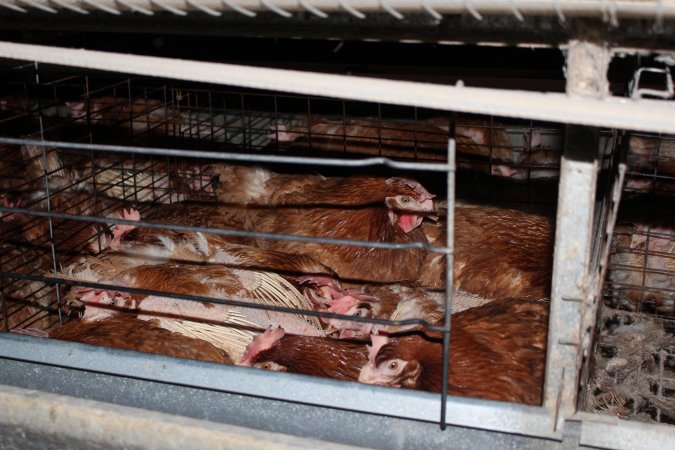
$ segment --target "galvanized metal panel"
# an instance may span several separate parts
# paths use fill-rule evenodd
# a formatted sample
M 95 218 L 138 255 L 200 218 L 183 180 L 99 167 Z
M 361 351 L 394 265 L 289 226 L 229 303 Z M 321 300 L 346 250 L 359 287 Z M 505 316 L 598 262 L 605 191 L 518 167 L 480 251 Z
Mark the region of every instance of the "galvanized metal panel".
M 624 450 L 648 450 L 672 448 L 675 443 L 675 428 L 671 425 L 657 424 L 622 420 L 613 416 L 600 416 L 589 413 L 578 413 L 575 418 L 582 420 L 580 443 L 588 446 L 604 448 L 612 448 Z
M 2 333 L 0 337 L 0 357 L 17 360 L 119 376 L 128 377 L 279 400 L 438 423 L 440 406 L 440 396 L 432 393 L 396 389 L 325 379 L 188 360 L 184 360 L 151 354 L 144 354 L 102 347 Z M 529 435 L 553 437 L 551 419 L 544 409 L 523 405 L 455 397 L 449 397 L 447 404 L 447 424 Z
M 4 385 L 0 385 L 0 428 L 3 432 L 0 438 L 0 446 L 4 448 L 124 448 L 201 449 L 255 449 L 278 450 L 322 448 L 336 450 L 354 450 L 361 448 L 323 441 L 188 418 L 70 397 Z

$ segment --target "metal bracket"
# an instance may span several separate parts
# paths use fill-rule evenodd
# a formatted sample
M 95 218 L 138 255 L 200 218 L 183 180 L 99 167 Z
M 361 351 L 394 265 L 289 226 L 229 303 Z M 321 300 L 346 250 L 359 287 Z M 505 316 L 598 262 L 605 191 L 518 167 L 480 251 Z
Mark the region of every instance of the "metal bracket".
M 664 68 L 643 67 L 638 69 L 635 74 L 629 85 L 629 89 L 631 98 L 636 99 L 642 98 L 646 95 L 666 99 L 672 98 L 675 94 L 675 90 L 670 70 L 668 67 Z M 661 90 L 645 88 L 640 88 L 640 81 L 644 73 L 650 73 L 663 74 L 665 78 L 665 89 Z

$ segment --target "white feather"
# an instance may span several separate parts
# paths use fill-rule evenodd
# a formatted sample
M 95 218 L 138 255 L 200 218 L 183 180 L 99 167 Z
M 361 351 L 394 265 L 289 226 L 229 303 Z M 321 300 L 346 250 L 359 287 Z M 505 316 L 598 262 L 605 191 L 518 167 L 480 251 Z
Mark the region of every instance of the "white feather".
M 210 255 L 210 250 L 209 246 L 208 241 L 205 236 L 202 232 L 197 232 L 195 238 L 196 236 L 196 242 L 195 242 L 197 250 L 201 253 L 206 256 Z
M 247 186 L 247 190 L 249 197 L 249 199 L 254 200 L 260 198 L 267 193 L 266 186 L 266 182 L 271 178 L 270 172 L 262 168 L 256 168 L 250 176 L 248 180 Z

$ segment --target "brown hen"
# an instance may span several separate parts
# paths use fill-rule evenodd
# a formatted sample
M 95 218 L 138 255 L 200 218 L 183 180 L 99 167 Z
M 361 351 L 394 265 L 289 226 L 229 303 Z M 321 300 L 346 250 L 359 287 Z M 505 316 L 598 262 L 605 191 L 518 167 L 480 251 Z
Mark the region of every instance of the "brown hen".
M 547 332 L 548 302 L 539 300 L 515 299 L 502 299 L 452 315 L 448 392 L 455 395 L 539 405 L 542 399 Z M 410 332 L 401 335 L 381 336 L 372 336 L 373 344 L 369 349 L 369 360 L 360 373 L 359 382 L 440 392 L 442 384 L 442 333 L 431 333 Z
M 309 375 L 333 378 L 339 380 L 354 381 L 358 380 L 360 370 L 367 363 L 367 352 L 366 347 L 363 343 L 319 337 L 286 335 L 282 328 L 270 328 L 264 333 L 255 337 L 253 341 L 247 348 L 246 355 L 236 364 L 251 367 Z
M 484 207 L 457 207 L 455 211 L 454 287 L 487 298 L 515 297 L 537 299 L 548 298 L 550 290 L 555 225 L 553 220 L 547 217 L 511 209 Z M 419 283 L 427 287 L 441 289 L 445 287 L 445 255 L 429 252 L 420 271 Z M 421 227 L 435 247 L 446 243 L 445 221 L 434 223 L 424 222 Z
M 262 232 L 379 242 L 399 243 L 426 242 L 425 234 L 419 229 L 423 216 L 433 213 L 432 196 L 418 183 L 400 178 L 379 179 L 373 178 L 356 185 L 332 186 L 307 192 L 298 192 L 294 201 L 308 206 L 304 208 L 251 209 L 248 216 L 248 229 Z M 281 251 L 306 253 L 331 268 L 343 279 L 371 282 L 391 282 L 415 279 L 425 256 L 425 250 L 420 248 L 404 249 L 385 249 L 280 240 L 258 240 L 258 245 L 263 248 Z M 311 202 L 315 205 L 350 205 L 346 208 L 310 206 Z M 354 199 L 358 199 L 364 206 L 354 207 Z

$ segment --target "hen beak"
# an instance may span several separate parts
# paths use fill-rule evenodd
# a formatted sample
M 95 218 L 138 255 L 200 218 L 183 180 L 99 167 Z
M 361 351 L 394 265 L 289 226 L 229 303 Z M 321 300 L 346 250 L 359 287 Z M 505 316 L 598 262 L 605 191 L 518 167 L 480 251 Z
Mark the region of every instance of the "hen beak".
M 427 199 L 421 203 L 422 207 L 422 210 L 426 212 L 436 212 L 436 210 L 433 199 Z
M 415 214 L 426 217 L 437 217 L 437 210 L 434 204 L 434 199 L 427 199 L 419 203 L 419 207 L 408 209 L 405 211 L 407 212 Z
M 358 381 L 363 383 L 370 384 L 386 386 L 398 386 L 391 382 L 393 381 L 383 377 L 379 374 L 375 365 L 373 362 L 369 362 L 360 370 Z
M 370 384 L 374 384 L 377 378 L 377 374 L 373 363 L 369 362 L 360 370 L 358 381 L 364 383 Z
M 324 330 L 324 331 L 328 336 L 332 335 L 341 331 L 341 330 L 335 327 L 331 324 L 329 324 Z
M 435 222 L 439 221 L 438 209 L 433 199 L 426 199 L 422 204 L 422 205 L 424 209 L 434 213 L 435 214 L 431 214 L 425 215 L 426 218 Z

